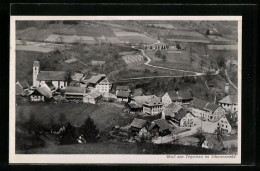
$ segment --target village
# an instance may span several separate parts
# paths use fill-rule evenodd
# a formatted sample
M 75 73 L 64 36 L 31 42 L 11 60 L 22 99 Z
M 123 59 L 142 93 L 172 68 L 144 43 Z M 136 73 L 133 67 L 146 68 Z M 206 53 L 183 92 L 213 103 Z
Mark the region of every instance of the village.
M 102 60 L 92 60 L 90 67 L 96 72 L 86 72 L 58 70 L 46 70 L 46 60 L 43 68 L 41 60 L 33 60 L 29 75 L 23 78 L 32 78 L 32 85 L 26 80 L 16 80 L 16 103 L 19 109 L 16 115 L 22 124 L 24 117 L 24 113 L 34 112 L 35 116 L 26 116 L 28 121 L 23 124 L 29 125 L 39 118 L 43 119 L 33 126 L 29 132 L 37 132 L 42 139 L 59 139 L 59 144 L 88 144 L 89 142 L 102 143 L 108 142 L 134 144 L 142 143 L 156 145 L 165 144 L 174 146 L 178 145 L 184 150 L 189 147 L 194 147 L 203 153 L 208 149 L 207 153 L 233 154 L 237 152 L 238 142 L 238 113 L 239 109 L 237 93 L 234 91 L 236 87 L 227 76 L 227 81 L 223 81 L 214 89 L 206 82 L 215 82 L 212 78 L 220 73 L 232 72 L 226 68 L 220 68 L 216 64 L 204 62 L 204 58 L 208 59 L 209 54 L 205 54 L 203 59 L 193 52 L 187 43 L 177 43 L 170 45 L 157 38 L 157 43 L 124 43 L 123 47 L 134 50 L 134 53 L 124 52 L 119 53 L 129 70 L 114 70 L 107 72 L 103 69 L 109 62 Z M 174 78 L 169 84 L 173 88 L 161 90 L 160 84 L 167 86 L 167 82 L 155 84 L 157 89 L 149 91 L 149 86 L 153 81 L 147 82 L 138 87 L 134 82 L 149 80 L 154 77 L 159 79 Z M 186 54 L 190 55 L 191 68 L 184 70 L 181 65 L 174 65 L 169 56 Z M 236 45 L 208 45 L 208 48 L 219 48 L 224 51 L 236 49 Z M 207 35 L 217 41 L 225 39 L 216 34 L 216 30 L 207 29 Z M 218 62 L 226 66 L 237 68 L 237 61 L 231 59 Z M 196 86 L 200 80 L 205 88 L 199 87 L 200 91 L 195 94 L 188 87 Z M 87 65 L 78 58 L 66 59 L 66 63 L 73 63 L 77 60 L 88 70 Z M 182 80 L 188 85 L 184 87 L 176 87 L 177 79 Z M 35 125 L 40 125 L 44 123 L 49 126 L 55 122 L 60 122 L 47 129 Z M 131 72 L 135 73 L 136 77 L 123 77 Z M 142 148 L 142 153 L 148 153 L 146 148 Z M 204 37 L 201 43 L 209 43 Z M 151 34 L 145 33 L 147 37 L 154 38 Z M 164 74 L 169 76 L 158 76 L 158 72 Z M 55 41 L 66 41 L 65 37 Z M 194 65 L 196 59 L 201 62 Z M 50 121 L 44 121 L 44 117 L 50 119 Z M 140 72 L 140 65 L 145 65 Z M 174 75 L 165 72 L 173 71 Z M 114 79 L 120 74 L 120 79 Z M 52 53 L 60 54 L 57 50 Z M 85 47 L 84 43 L 78 47 Z M 75 46 L 68 43 L 66 46 Z M 153 30 L 155 26 L 149 26 Z M 177 42 L 184 40 L 173 40 Z M 59 116 L 54 115 L 59 112 Z M 174 66 L 175 68 L 168 68 Z

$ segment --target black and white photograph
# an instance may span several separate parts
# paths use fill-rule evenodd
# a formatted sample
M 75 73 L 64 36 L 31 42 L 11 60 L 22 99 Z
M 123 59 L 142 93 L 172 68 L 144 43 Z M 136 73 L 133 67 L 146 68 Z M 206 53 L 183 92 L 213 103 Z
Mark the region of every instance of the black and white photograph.
M 162 163 L 166 164 L 181 163 L 240 163 L 241 155 L 241 55 L 242 16 L 103 16 L 11 16 L 10 74 L 10 116 L 9 159 L 11 163 L 145 163 Z

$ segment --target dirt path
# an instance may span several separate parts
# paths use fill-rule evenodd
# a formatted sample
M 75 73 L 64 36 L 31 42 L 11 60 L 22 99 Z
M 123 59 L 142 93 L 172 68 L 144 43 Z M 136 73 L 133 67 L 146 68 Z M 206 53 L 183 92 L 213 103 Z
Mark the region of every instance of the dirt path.
M 225 74 L 227 79 L 232 86 L 237 90 L 238 89 L 237 86 L 234 85 L 234 84 L 230 79 L 227 72 L 227 69 L 225 69 Z

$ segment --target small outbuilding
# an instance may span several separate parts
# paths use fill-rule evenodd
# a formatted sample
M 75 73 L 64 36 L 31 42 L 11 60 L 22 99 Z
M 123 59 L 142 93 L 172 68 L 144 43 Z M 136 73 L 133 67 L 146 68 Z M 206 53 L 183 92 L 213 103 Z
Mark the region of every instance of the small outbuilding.
M 64 94 L 66 99 L 70 100 L 71 99 L 83 100 L 83 98 L 85 94 L 86 91 L 84 87 L 66 87 L 65 92 Z
M 138 132 L 143 128 L 147 126 L 147 121 L 142 119 L 134 118 L 134 119 L 130 125 L 130 128 L 131 132 Z
M 116 96 L 117 96 L 117 101 L 124 102 L 129 102 L 129 98 L 130 94 L 128 91 L 119 91 Z
M 94 92 L 87 93 L 83 98 L 83 102 L 85 103 L 89 103 L 96 104 L 98 101 L 99 100 L 102 98 L 102 94 L 101 93 L 97 91 L 92 91 Z

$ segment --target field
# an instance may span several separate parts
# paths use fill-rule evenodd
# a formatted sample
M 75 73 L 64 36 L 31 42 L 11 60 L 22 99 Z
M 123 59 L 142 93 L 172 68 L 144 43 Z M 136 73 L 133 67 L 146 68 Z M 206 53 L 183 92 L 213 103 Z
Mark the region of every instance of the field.
M 146 54 L 147 55 L 151 58 L 151 60 L 150 64 L 152 65 L 164 67 L 169 68 L 184 70 L 199 72 L 203 72 L 204 68 L 205 70 L 206 62 L 203 67 L 202 69 L 200 66 L 200 61 L 203 60 L 194 54 L 193 55 L 195 60 L 191 63 L 189 55 L 190 55 L 188 52 L 182 51 L 182 53 L 165 53 L 166 57 L 166 61 L 163 61 L 163 59 L 155 57 L 155 51 L 147 51 Z
M 238 47 L 236 46 L 238 45 L 208 45 L 208 49 L 211 50 L 232 50 L 236 51 Z
M 138 43 L 143 42 L 141 43 L 150 44 L 155 43 L 158 41 L 153 38 L 146 36 L 146 35 L 135 32 L 123 31 L 116 31 L 114 32 L 115 34 L 121 41 L 129 43 Z
M 194 43 L 206 43 L 204 44 L 212 43 L 208 40 L 202 39 L 196 39 L 196 37 L 192 38 L 193 37 L 188 37 L 187 39 L 181 38 L 173 38 L 167 39 L 168 41 L 173 42 L 179 42 Z
M 174 28 L 172 24 L 147 24 L 147 26 L 151 27 L 155 27 L 164 28 L 173 29 Z
M 77 43 L 92 44 L 97 43 L 95 39 L 93 37 L 85 36 L 68 35 L 62 35 L 52 34 L 45 39 L 45 41 L 50 42 L 67 43 Z
M 126 64 L 140 63 L 141 62 L 144 60 L 142 55 L 126 55 L 122 57 L 124 60 Z
M 56 49 L 50 48 L 37 46 L 29 45 L 16 45 L 16 50 L 23 51 L 33 51 L 37 52 L 48 53 L 53 51 Z
M 128 121 L 132 119 L 132 117 L 123 114 L 123 105 L 114 105 L 111 103 L 106 103 L 108 104 L 103 103 L 94 105 L 92 104 L 85 104 L 63 103 L 58 104 L 48 103 L 25 103 L 17 106 L 16 111 L 17 109 L 16 116 L 16 123 L 26 123 L 29 119 L 33 115 L 37 122 L 47 126 L 52 122 L 59 124 L 61 117 L 64 123 L 69 122 L 73 125 L 78 127 L 82 125 L 84 121 L 88 116 L 92 118 L 95 122 L 97 126 L 101 131 L 105 131 L 110 130 L 113 126 L 118 125 L 124 126 Z

